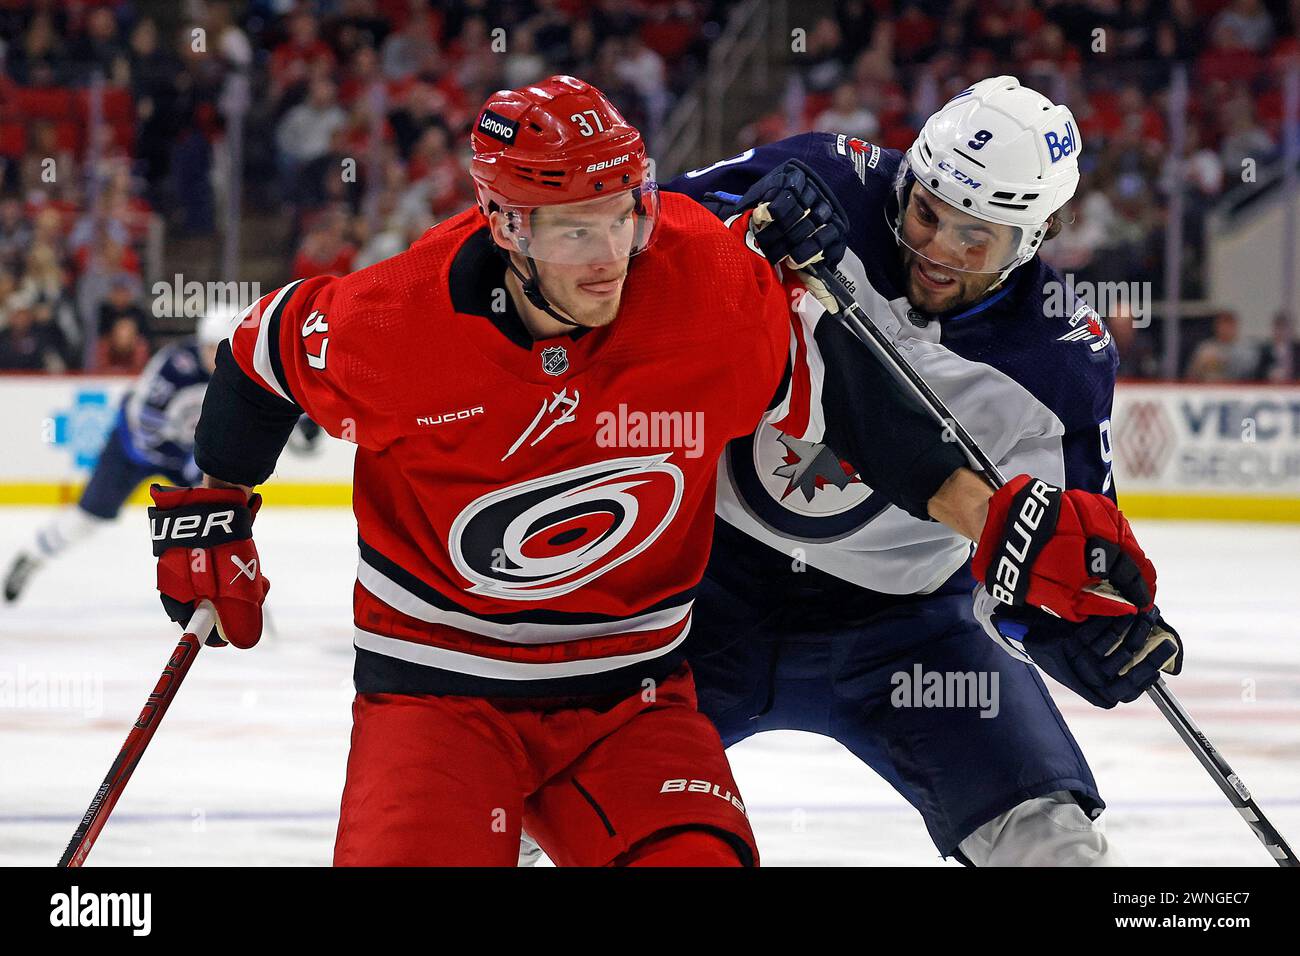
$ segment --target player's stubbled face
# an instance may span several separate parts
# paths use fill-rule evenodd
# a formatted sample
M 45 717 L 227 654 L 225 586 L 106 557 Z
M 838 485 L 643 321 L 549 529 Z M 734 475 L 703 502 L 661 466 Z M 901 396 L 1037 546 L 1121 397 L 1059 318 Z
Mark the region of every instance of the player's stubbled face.
M 533 248 L 538 251 L 537 266 L 542 288 L 549 300 L 581 325 L 595 327 L 607 325 L 616 317 L 629 263 L 636 227 L 633 197 L 627 192 L 604 199 L 585 203 L 539 209 L 533 221 Z
M 921 188 L 912 188 L 900 231 L 903 242 L 900 247 L 907 276 L 908 299 L 913 306 L 930 313 L 941 313 L 973 304 L 981 299 L 996 281 L 1001 270 L 1012 258 L 1016 236 L 1010 227 L 981 220 L 955 209 Z

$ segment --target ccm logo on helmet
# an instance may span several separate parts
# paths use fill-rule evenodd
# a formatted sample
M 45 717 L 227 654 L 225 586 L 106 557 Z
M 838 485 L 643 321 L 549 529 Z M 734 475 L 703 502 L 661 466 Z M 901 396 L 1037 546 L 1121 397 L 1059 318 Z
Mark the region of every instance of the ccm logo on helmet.
M 993 597 L 1004 603 L 1012 604 L 1017 603 L 1017 589 L 1034 535 L 1051 505 L 1047 495 L 1056 488 L 1037 478 L 1029 487 L 1027 494 L 1003 545 L 1002 554 L 997 564 L 994 583 L 990 590 Z M 1019 538 L 1018 546 L 1012 542 Z
M 484 110 L 480 117 L 478 125 L 479 130 L 487 135 L 507 143 L 513 142 L 517 134 L 519 126 L 518 122 L 510 120 L 490 110 Z
M 954 166 L 946 160 L 941 160 L 938 164 L 939 169 L 950 174 L 956 180 L 974 190 L 981 188 L 982 184 Z
M 616 166 L 626 162 L 630 159 L 630 154 L 623 154 L 622 156 L 592 164 L 586 167 L 585 173 L 591 173 Z

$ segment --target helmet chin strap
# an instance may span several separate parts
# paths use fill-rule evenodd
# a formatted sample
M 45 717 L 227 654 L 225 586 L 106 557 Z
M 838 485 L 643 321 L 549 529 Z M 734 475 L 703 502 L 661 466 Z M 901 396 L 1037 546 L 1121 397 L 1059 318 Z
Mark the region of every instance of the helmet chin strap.
M 553 319 L 565 325 L 576 328 L 586 328 L 566 315 L 564 315 L 552 306 L 540 288 L 540 279 L 535 260 L 530 256 L 526 256 L 528 267 L 528 275 L 524 274 L 514 262 L 508 250 L 493 244 L 504 259 L 508 267 L 520 281 L 524 295 L 529 303 Z

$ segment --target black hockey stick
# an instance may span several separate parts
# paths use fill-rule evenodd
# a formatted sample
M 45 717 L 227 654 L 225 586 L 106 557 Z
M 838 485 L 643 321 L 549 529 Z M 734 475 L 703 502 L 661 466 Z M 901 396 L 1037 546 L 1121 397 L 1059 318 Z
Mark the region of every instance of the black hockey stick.
M 810 267 L 814 276 L 823 283 L 840 305 L 839 319 L 849 331 L 876 355 L 899 381 L 911 389 L 937 421 L 960 447 L 991 489 L 996 490 L 1006 483 L 1005 477 L 926 382 L 899 353 L 893 342 L 875 325 L 848 291 L 840 277 L 830 267 L 821 264 Z M 1298 867 L 1300 863 L 1285 840 L 1256 804 L 1245 784 L 1192 720 L 1161 677 L 1146 692 L 1231 803 L 1237 810 L 1279 866 Z

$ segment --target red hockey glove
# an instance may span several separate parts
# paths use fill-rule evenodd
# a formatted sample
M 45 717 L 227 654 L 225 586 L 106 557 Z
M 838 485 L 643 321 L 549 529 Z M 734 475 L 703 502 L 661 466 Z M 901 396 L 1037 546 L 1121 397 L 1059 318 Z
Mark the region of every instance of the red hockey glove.
M 247 500 L 239 489 L 193 488 L 171 488 L 153 484 L 149 489 L 156 506 L 149 509 L 154 554 L 158 559 L 158 587 L 163 605 L 172 620 L 187 625 L 199 599 L 211 600 L 218 618 L 217 628 L 205 640 L 210 645 L 228 642 L 242 649 L 254 646 L 261 637 L 263 603 L 270 583 L 260 572 L 258 555 L 252 539 L 252 523 L 261 503 L 260 495 L 252 494 Z
M 989 502 L 989 512 L 971 565 L 974 574 L 997 600 L 1010 605 L 1033 605 L 1068 621 L 1079 622 L 1092 615 L 1110 616 L 1131 614 L 1152 608 L 1156 589 L 1156 571 L 1138 544 L 1126 519 L 1107 496 L 1077 490 L 1064 491 L 1029 475 L 1019 475 L 996 492 Z M 1108 584 L 1115 594 L 1104 593 Z

